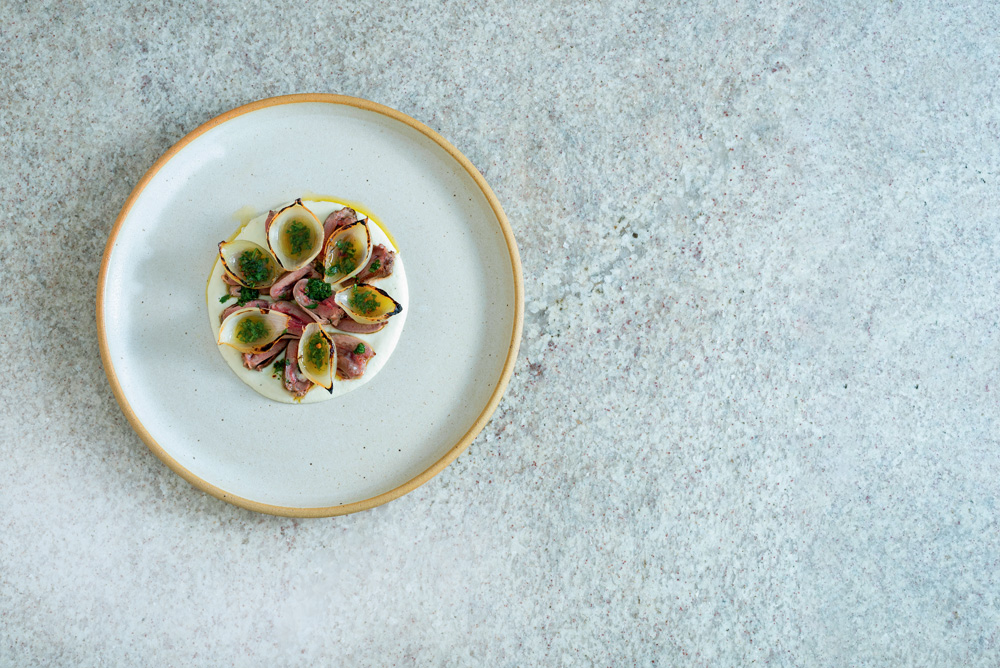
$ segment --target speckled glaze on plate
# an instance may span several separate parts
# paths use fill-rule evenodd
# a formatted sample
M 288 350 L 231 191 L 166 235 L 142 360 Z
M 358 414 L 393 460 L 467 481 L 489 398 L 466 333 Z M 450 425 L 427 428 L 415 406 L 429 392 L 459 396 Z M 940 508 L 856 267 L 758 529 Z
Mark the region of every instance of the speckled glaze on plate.
M 376 103 L 338 95 L 308 94 L 265 99 L 233 110 L 197 128 L 163 155 L 136 186 L 115 222 L 104 255 L 97 293 L 97 323 L 103 363 L 113 391 L 134 429 L 160 459 L 194 486 L 230 503 L 260 512 L 292 516 L 329 516 L 365 510 L 399 497 L 433 477 L 469 445 L 495 410 L 509 379 L 517 353 L 523 318 L 523 288 L 516 244 L 501 206 L 478 170 L 448 142 L 415 119 Z M 234 376 L 219 355 L 205 316 L 205 278 L 216 257 L 210 250 L 238 224 L 233 215 L 249 206 L 260 212 L 277 203 L 316 194 L 358 202 L 388 225 L 406 258 L 411 307 L 405 331 L 390 362 L 372 382 L 338 400 L 307 406 L 278 405 L 257 394 Z

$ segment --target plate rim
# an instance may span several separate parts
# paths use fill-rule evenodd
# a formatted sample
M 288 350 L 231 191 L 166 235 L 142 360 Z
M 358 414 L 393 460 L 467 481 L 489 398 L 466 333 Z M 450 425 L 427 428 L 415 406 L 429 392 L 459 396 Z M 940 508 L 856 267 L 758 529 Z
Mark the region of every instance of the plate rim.
M 331 93 L 301 93 L 266 98 L 236 107 L 200 125 L 173 145 L 149 168 L 128 196 L 111 229 L 102 258 L 97 287 L 96 314 L 98 338 L 102 365 L 114 395 L 130 425 L 144 443 L 165 465 L 195 488 L 230 504 L 256 512 L 287 517 L 325 517 L 349 514 L 377 507 L 411 492 L 438 474 L 460 455 L 483 429 L 497 408 L 509 382 L 516 360 L 523 328 L 524 306 L 524 290 L 521 261 L 512 229 L 498 199 L 478 169 L 452 144 L 425 124 L 393 108 L 361 98 Z M 406 482 L 388 491 L 363 500 L 334 506 L 301 508 L 263 503 L 235 495 L 197 476 L 174 459 L 149 433 L 131 407 L 118 380 L 109 350 L 104 320 L 104 298 L 111 255 L 120 230 L 135 202 L 156 174 L 181 150 L 206 132 L 235 118 L 265 108 L 297 103 L 323 103 L 347 106 L 383 115 L 411 127 L 430 139 L 447 152 L 472 178 L 484 195 L 499 224 L 509 252 L 514 289 L 514 320 L 508 353 L 495 388 L 483 409 L 468 431 L 440 458 L 425 470 Z

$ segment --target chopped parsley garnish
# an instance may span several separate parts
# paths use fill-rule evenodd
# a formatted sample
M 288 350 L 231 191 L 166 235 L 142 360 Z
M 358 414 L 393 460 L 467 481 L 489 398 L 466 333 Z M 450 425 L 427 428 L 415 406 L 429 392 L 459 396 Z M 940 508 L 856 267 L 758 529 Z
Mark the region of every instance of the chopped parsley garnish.
M 354 354 L 362 354 L 364 353 L 366 349 L 364 344 L 360 342 L 354 350 Z
M 349 241 L 339 240 L 335 242 L 335 246 L 339 252 L 339 261 L 333 265 L 326 271 L 326 275 L 346 274 L 351 272 L 357 267 L 356 252 L 353 243 Z
M 286 233 L 291 255 L 297 256 L 301 254 L 312 249 L 312 235 L 308 227 L 300 221 L 293 221 L 288 227 Z
M 318 370 L 323 370 L 326 366 L 329 355 L 323 336 L 317 333 L 312 336 L 309 340 L 307 346 L 306 356 L 310 363 Z
M 317 302 L 322 301 L 328 298 L 332 295 L 332 286 L 324 281 L 317 279 L 309 279 L 306 285 L 305 292 L 306 296 L 310 299 Z
M 265 337 L 268 333 L 268 328 L 266 324 L 259 320 L 251 318 L 246 318 L 241 321 L 237 327 L 236 336 L 238 340 L 244 343 L 251 343 Z
M 379 270 L 381 265 L 380 260 L 376 259 L 372 261 L 368 269 L 368 271 L 373 273 Z
M 257 289 L 249 288 L 240 286 L 240 295 L 237 302 L 237 306 L 241 306 L 250 301 L 258 298 L 260 293 Z
M 243 275 L 244 281 L 250 285 L 258 285 L 266 282 L 270 274 L 269 268 L 270 262 L 259 249 L 252 249 L 246 251 L 241 254 L 238 260 L 239 268 Z
M 276 378 L 280 377 L 283 373 L 285 368 L 288 363 L 286 359 L 275 361 L 273 366 L 272 377 Z
M 356 284 L 353 286 L 349 302 L 356 310 L 366 315 L 371 313 L 377 309 L 379 305 L 379 300 L 375 292 L 369 289 L 361 291 Z
M 220 303 L 224 303 L 228 301 L 233 296 L 229 294 L 224 294 L 219 300 Z

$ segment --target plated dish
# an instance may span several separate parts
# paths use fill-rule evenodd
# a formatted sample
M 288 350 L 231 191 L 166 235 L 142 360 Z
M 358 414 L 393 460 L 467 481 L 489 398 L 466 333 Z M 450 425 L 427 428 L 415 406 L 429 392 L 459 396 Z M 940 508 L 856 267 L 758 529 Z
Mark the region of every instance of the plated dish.
M 523 317 L 523 289 L 516 244 L 500 205 L 479 172 L 450 144 L 427 127 L 395 110 L 363 100 L 333 95 L 298 95 L 264 100 L 233 110 L 201 126 L 164 154 L 135 187 L 111 230 L 102 265 L 97 293 L 97 323 L 102 359 L 113 391 L 132 427 L 157 457 L 196 488 L 244 508 L 266 513 L 306 517 L 337 515 L 366 509 L 393 500 L 431 479 L 467 447 L 484 426 L 500 401 L 516 359 Z M 387 364 L 358 389 L 313 406 L 288 405 L 266 398 L 243 383 L 220 358 L 217 341 L 206 327 L 206 277 L 212 270 L 221 227 L 229 219 L 232 229 L 296 198 L 335 206 L 357 202 L 379 221 L 391 221 L 391 239 L 405 261 L 406 294 L 385 291 L 401 304 L 405 327 Z M 384 353 L 373 339 L 377 354 L 369 360 L 365 378 Z M 304 401 L 326 391 L 313 389 Z
M 263 396 L 282 403 L 310 404 L 335 398 L 369 383 L 388 362 L 401 336 L 408 308 L 408 292 L 403 258 L 382 222 L 341 202 L 298 200 L 281 204 L 241 225 L 233 235 L 218 244 L 218 254 L 207 283 L 205 298 L 209 321 L 221 355 L 238 378 Z M 297 252 L 298 257 L 291 257 L 282 246 Z

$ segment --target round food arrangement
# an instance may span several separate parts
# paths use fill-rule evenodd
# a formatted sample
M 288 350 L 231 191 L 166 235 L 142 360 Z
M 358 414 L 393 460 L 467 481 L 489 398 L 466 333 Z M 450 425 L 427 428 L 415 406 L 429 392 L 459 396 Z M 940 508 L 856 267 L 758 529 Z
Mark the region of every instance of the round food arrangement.
M 408 306 L 408 292 L 402 258 L 390 233 L 361 208 L 334 201 L 294 200 L 249 221 L 218 246 L 218 255 L 206 287 L 207 312 L 223 359 L 241 380 L 263 396 L 284 403 L 314 403 L 346 394 L 370 381 L 383 368 L 399 340 Z

